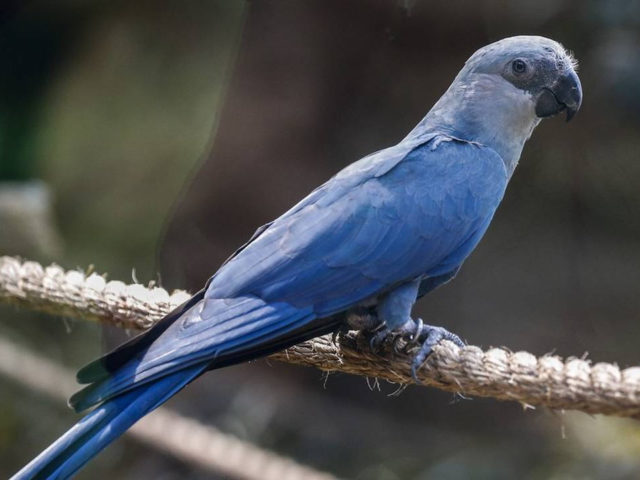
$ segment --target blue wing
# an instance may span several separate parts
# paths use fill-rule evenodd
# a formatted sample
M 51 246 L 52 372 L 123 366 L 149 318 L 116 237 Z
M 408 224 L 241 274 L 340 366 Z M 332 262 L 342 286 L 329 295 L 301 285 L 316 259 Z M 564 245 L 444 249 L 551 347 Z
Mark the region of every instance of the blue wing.
M 503 194 L 507 179 L 502 160 L 494 151 L 482 146 L 439 137 L 383 151 L 350 166 L 311 194 L 287 213 L 267 226 L 219 269 L 198 301 L 154 335 L 152 329 L 148 335 L 154 339 L 138 348 L 123 347 L 127 355 L 116 352 L 79 373 L 79 379 L 87 382 L 98 381 L 72 398 L 71 403 L 78 409 L 83 409 L 119 394 L 133 387 L 185 368 L 208 361 L 213 368 L 280 348 L 335 328 L 334 315 L 365 302 L 375 302 L 376 297 L 401 283 L 417 278 L 425 280 L 445 277 L 460 266 L 484 233 Z M 107 373 L 96 373 L 96 365 L 109 365 Z
M 487 147 L 452 140 L 427 142 L 411 150 L 391 168 L 374 169 L 366 162 L 359 162 L 346 169 L 290 211 L 275 221 L 212 277 L 205 298 L 231 298 L 250 292 L 269 302 L 283 301 L 300 308 L 312 307 L 315 316 L 326 317 L 379 294 L 399 283 L 418 277 L 429 278 L 447 274 L 458 268 L 484 233 L 503 194 L 507 179 L 502 159 Z

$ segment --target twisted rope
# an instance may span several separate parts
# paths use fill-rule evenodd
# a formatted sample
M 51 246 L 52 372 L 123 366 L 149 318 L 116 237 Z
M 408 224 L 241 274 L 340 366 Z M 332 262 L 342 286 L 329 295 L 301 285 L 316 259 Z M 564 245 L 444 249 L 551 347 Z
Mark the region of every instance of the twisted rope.
M 640 418 L 640 367 L 621 369 L 613 364 L 601 363 L 593 364 L 587 360 L 546 355 L 538 358 L 527 352 L 514 353 L 502 348 L 493 348 L 485 351 L 475 346 L 460 347 L 445 341 L 437 345 L 425 365 L 417 374 L 421 384 L 463 394 L 516 401 L 528 406 L 545 406 L 555 409 L 572 409 L 590 413 Z M 185 292 L 178 291 L 171 294 L 158 287 L 147 288 L 139 284 L 129 285 L 116 281 L 107 282 L 101 275 L 65 270 L 55 265 L 44 268 L 35 262 L 25 262 L 9 257 L 0 257 L 0 301 L 59 315 L 102 321 L 128 328 L 146 329 L 190 296 Z M 371 353 L 362 336 L 350 331 L 333 342 L 330 336 L 319 337 L 274 354 L 270 358 L 289 363 L 314 367 L 331 372 L 343 372 L 382 379 L 405 385 L 415 383 L 411 377 L 411 354 L 386 351 L 381 356 Z

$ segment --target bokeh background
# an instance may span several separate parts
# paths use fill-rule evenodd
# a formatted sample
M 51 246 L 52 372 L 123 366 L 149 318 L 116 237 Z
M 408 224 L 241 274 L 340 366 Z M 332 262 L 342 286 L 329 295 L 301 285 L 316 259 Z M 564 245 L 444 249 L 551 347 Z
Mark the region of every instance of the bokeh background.
M 445 325 L 474 344 L 587 357 L 626 366 L 640 364 L 640 311 L 640 1 L 501 0 L 432 2 L 417 0 L 189 1 L 5 1 L 0 9 L 0 252 L 83 269 L 90 265 L 118 280 L 160 281 L 165 287 L 197 290 L 224 259 L 260 225 L 272 219 L 342 167 L 364 155 L 399 141 L 439 98 L 471 52 L 490 42 L 513 34 L 540 34 L 560 41 L 577 55 L 585 96 L 582 110 L 568 126 L 559 118 L 543 122 L 529 142 L 502 205 L 486 237 L 455 281 L 421 300 L 416 313 L 432 323 Z M 430 389 L 413 387 L 394 397 L 394 384 L 374 389 L 363 378 L 344 375 L 323 376 L 314 370 L 259 361 L 206 375 L 169 403 L 171 407 L 256 444 L 348 479 L 503 479 L 640 478 L 640 423 L 522 407 L 517 404 L 461 398 Z M 62 405 L 0 377 L 0 476 L 8 477 L 78 418 Z M 58 319 L 4 307 L 0 309 L 0 334 L 75 369 L 124 338 L 125 333 L 70 319 Z M 124 437 L 87 466 L 77 478 L 217 478 Z

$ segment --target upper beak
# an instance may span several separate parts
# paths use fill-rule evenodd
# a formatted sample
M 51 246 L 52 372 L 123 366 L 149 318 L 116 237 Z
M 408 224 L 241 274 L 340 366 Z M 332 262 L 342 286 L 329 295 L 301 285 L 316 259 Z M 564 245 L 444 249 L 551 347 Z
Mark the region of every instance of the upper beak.
M 562 75 L 551 88 L 547 87 L 543 88 L 536 102 L 536 115 L 539 117 L 548 117 L 566 110 L 566 118 L 569 122 L 579 109 L 582 101 L 582 87 L 578 76 L 573 70 L 569 70 L 566 74 Z

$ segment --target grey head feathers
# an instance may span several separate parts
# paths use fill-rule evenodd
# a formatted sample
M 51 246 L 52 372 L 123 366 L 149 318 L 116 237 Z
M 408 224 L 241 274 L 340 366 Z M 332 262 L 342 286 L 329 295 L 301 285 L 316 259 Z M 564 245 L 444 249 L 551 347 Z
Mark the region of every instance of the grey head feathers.
M 444 133 L 460 139 L 484 144 L 495 150 L 502 158 L 509 173 L 513 172 L 517 164 L 524 144 L 541 119 L 565 111 L 569 120 L 580 106 L 582 95 L 580 83 L 575 71 L 578 64 L 572 55 L 559 43 L 547 38 L 536 36 L 516 36 L 497 41 L 478 50 L 470 57 L 445 93 L 407 138 L 429 131 Z

